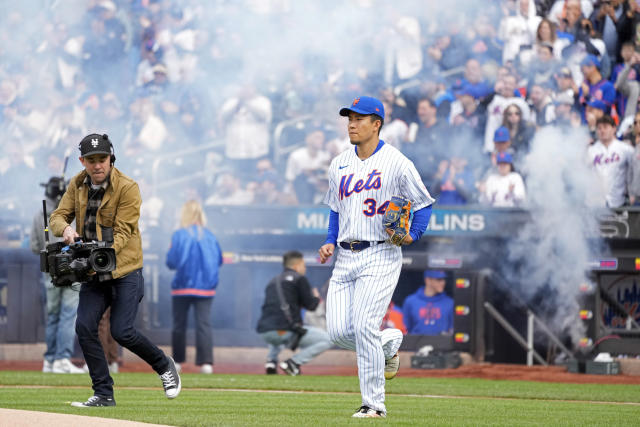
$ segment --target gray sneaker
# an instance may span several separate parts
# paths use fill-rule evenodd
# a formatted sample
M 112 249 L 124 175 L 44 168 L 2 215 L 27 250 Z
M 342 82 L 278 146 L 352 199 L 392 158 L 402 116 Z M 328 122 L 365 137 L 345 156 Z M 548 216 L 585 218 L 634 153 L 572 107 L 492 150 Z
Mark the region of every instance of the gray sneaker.
M 70 406 L 77 407 L 103 407 L 116 406 L 116 403 L 113 397 L 107 397 L 94 395 L 89 398 L 86 402 L 72 402 Z
M 169 362 L 169 366 L 167 371 L 160 375 L 162 381 L 165 394 L 167 398 L 172 399 L 177 398 L 181 390 L 181 381 L 174 361 L 172 357 L 167 356 Z

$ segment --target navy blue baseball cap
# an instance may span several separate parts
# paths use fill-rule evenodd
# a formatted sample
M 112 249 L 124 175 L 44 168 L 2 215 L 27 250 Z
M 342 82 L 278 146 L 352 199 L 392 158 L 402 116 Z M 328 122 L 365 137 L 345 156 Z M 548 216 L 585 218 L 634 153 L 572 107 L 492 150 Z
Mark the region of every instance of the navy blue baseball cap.
M 381 101 L 375 98 L 366 96 L 362 96 L 354 99 L 350 106 L 342 108 L 339 113 L 342 116 L 348 116 L 350 111 L 365 115 L 369 115 L 374 114 L 380 116 L 384 120 L 385 116 L 384 107 Z
M 494 139 L 493 137 L 494 142 L 505 142 L 510 141 L 510 136 L 509 131 L 506 127 L 502 126 L 501 126 L 495 131 L 494 135 Z
M 424 278 L 443 279 L 447 278 L 446 277 L 446 273 L 444 271 L 440 270 L 425 270 L 424 273 Z

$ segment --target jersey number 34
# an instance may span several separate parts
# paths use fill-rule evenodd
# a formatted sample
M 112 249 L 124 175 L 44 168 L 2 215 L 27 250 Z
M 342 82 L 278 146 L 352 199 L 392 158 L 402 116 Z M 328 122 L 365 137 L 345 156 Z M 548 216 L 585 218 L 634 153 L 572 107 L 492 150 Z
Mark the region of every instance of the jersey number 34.
M 383 203 L 377 207 L 377 202 L 374 198 L 369 198 L 364 200 L 363 204 L 367 206 L 367 208 L 363 210 L 364 215 L 372 218 L 375 214 L 384 215 L 387 208 L 389 204 L 388 200 Z

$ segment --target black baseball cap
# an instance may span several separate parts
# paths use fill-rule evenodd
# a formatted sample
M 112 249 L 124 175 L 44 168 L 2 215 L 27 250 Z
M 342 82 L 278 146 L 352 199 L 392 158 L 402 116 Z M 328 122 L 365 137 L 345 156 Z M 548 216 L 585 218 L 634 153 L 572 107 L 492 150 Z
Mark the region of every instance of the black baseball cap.
M 79 146 L 81 157 L 86 157 L 92 155 L 98 154 L 111 155 L 111 144 L 106 134 L 91 134 L 84 137 L 80 143 Z

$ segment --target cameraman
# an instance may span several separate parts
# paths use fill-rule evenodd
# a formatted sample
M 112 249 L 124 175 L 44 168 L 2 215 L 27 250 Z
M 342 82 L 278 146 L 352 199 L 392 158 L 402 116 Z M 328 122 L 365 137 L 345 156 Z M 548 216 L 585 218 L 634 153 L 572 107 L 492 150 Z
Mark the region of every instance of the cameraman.
M 49 273 L 42 273 L 42 277 L 46 294 L 46 319 L 45 336 L 46 348 L 42 371 L 46 373 L 84 373 L 84 371 L 71 363 L 70 358 L 73 353 L 75 336 L 73 329 L 75 323 L 79 298 L 77 291 L 69 287 L 59 287 L 53 286 Z M 66 187 L 63 177 L 51 177 L 47 184 L 40 184 L 45 186 L 46 208 L 48 216 L 57 207 L 65 191 Z M 35 214 L 32 224 L 30 245 L 33 252 L 38 254 L 45 249 L 46 243 L 43 231 L 45 230 L 42 210 Z M 50 243 L 63 240 L 53 236 L 48 230 Z
M 311 287 L 305 275 L 306 267 L 302 253 L 295 251 L 289 251 L 283 255 L 284 271 L 270 281 L 265 290 L 265 298 L 262 308 L 262 314 L 257 326 L 257 331 L 269 345 L 266 367 L 266 374 L 275 374 L 277 370 L 277 358 L 280 351 L 286 346 L 294 352 L 299 344 L 301 351 L 280 364 L 281 369 L 291 376 L 300 375 L 300 365 L 306 364 L 312 359 L 332 346 L 328 334 L 322 329 L 310 326 L 302 326 L 301 307 L 313 312 L 320 302 L 318 290 Z
M 71 244 L 79 236 L 84 242 L 107 241 L 116 252 L 116 269 L 111 272 L 96 274 L 81 286 L 76 324 L 76 330 L 93 385 L 94 395 L 85 402 L 73 402 L 72 406 L 82 407 L 115 406 L 113 395 L 113 382 L 98 334 L 98 324 L 107 307 L 111 307 L 110 327 L 113 338 L 120 344 L 144 360 L 160 375 L 166 395 L 170 400 L 177 397 L 181 389 L 181 382 L 173 360 L 134 328 L 138 305 L 144 294 L 143 268 L 141 240 L 138 224 L 140 215 L 141 197 L 137 183 L 114 167 L 115 158 L 112 144 L 107 135 L 89 134 L 79 143 L 80 161 L 85 169 L 71 179 L 69 186 L 58 207 L 51 215 L 50 227 L 56 236 L 63 236 L 66 243 Z M 75 217 L 76 223 L 75 229 L 69 225 Z

